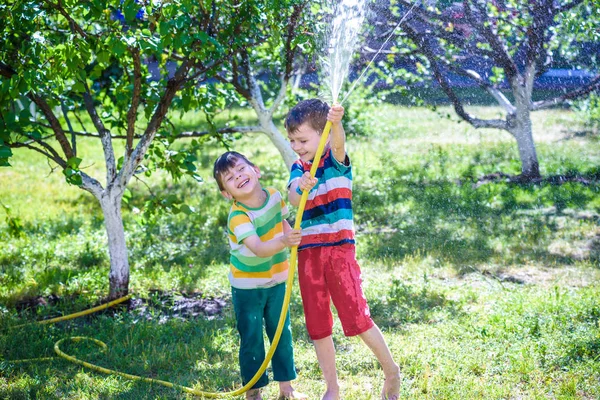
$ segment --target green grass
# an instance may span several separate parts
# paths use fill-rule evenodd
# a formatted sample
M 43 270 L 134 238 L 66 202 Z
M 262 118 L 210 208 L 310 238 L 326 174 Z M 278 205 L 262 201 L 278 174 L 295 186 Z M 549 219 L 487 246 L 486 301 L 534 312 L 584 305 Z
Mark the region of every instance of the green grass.
M 451 110 L 380 106 L 362 115 L 369 128 L 365 136 L 349 136 L 348 149 L 354 163 L 356 220 L 359 260 L 372 313 L 403 372 L 402 399 L 592 399 L 600 397 L 600 202 L 599 189 L 600 143 L 596 137 L 580 135 L 580 125 L 571 111 L 555 110 L 534 113 L 534 132 L 543 175 L 579 175 L 597 181 L 589 186 L 577 183 L 528 185 L 499 182 L 476 185 L 482 175 L 499 172 L 518 175 L 520 168 L 515 141 L 506 133 L 474 129 L 463 123 L 457 124 Z M 160 174 L 131 182 L 132 198 L 123 209 L 131 267 L 131 288 L 138 298 L 148 299 L 148 317 L 122 308 L 52 325 L 30 325 L 12 332 L 8 327 L 76 312 L 96 305 L 107 293 L 109 262 L 101 210 L 92 195 L 66 184 L 60 171 L 52 171 L 44 159 L 32 153 L 17 149 L 11 168 L 0 169 L 0 200 L 11 212 L 0 212 L 0 399 L 155 399 L 192 398 L 176 390 L 97 373 L 62 360 L 16 363 L 9 360 L 54 356 L 53 343 L 69 336 L 89 336 L 105 342 L 110 349 L 104 354 L 88 343 L 65 343 L 62 350 L 104 367 L 210 391 L 234 390 L 240 386 L 237 358 L 238 339 L 230 303 L 218 318 L 168 319 L 154 290 L 230 298 L 227 277 L 227 245 L 223 230 L 229 205 L 221 198 L 211 177 L 212 160 L 224 150 L 209 140 L 198 156 L 202 185 L 186 179 L 173 183 Z M 382 369 L 358 338 L 345 338 L 337 322 L 334 337 L 344 400 L 376 399 L 382 383 Z M 291 310 L 298 378 L 295 386 L 315 400 L 325 389 L 312 347 L 304 328 L 301 304 L 296 284 L 292 295 Z M 263 183 L 284 189 L 288 173 L 279 155 L 262 135 L 248 135 L 233 145 L 261 167 Z M 143 223 L 141 212 L 153 193 L 175 194 L 197 210 L 193 215 L 164 215 Z M 103 162 L 97 145 L 88 139 L 77 143 L 88 171 L 100 179 Z M 470 111 L 494 117 L 499 109 L 474 106 Z M 183 128 L 201 130 L 201 119 L 187 119 Z M 265 398 L 276 398 L 277 386 L 270 384 Z M 247 113 L 240 113 L 242 120 L 252 119 Z

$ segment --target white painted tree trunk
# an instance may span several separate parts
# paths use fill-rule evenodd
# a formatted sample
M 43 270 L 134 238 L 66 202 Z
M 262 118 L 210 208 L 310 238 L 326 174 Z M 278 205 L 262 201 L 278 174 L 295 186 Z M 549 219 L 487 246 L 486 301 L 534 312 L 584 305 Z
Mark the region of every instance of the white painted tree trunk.
M 531 113 L 530 108 L 531 104 L 531 91 L 533 84 L 533 78 L 535 69 L 531 68 L 526 75 L 525 80 L 525 85 L 513 84 L 513 92 L 515 96 L 515 113 L 514 120 L 510 127 L 510 131 L 516 140 L 522 165 L 521 169 L 521 173 L 524 178 L 533 179 L 540 177 L 539 164 L 532 132 Z
M 289 170 L 294 162 L 297 158 L 297 156 L 291 147 L 287 139 L 279 130 L 273 122 L 272 117 L 264 120 L 259 119 L 260 125 L 264 132 L 279 151 L 288 169 Z
M 539 178 L 540 176 L 539 165 L 534 140 L 533 140 L 531 119 L 529 110 L 518 110 L 516 116 L 515 125 L 511 130 L 512 135 L 514 136 L 517 142 L 520 157 L 522 165 L 521 170 L 523 177 L 530 178 Z
M 110 268 L 109 279 L 110 287 L 109 298 L 114 299 L 128 294 L 129 276 L 129 267 L 127 249 L 125 234 L 121 211 L 121 203 L 123 190 L 112 190 L 107 190 L 101 195 L 100 201 L 104 216 L 107 235 L 110 258 Z
M 262 131 L 266 134 L 281 154 L 288 169 L 290 168 L 297 157 L 286 138 L 277 128 L 273 121 L 273 115 L 283 100 L 289 83 L 287 79 L 282 79 L 280 90 L 274 101 L 270 109 L 266 108 L 260 87 L 255 77 L 251 74 L 249 80 L 250 95 L 249 102 L 256 114 Z

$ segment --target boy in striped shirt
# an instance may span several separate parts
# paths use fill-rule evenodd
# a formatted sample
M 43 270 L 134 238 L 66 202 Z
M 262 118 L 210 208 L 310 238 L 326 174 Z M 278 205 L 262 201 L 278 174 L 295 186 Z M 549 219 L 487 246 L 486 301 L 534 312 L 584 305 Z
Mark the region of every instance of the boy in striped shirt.
M 292 229 L 286 219 L 289 211 L 279 192 L 273 188 L 263 188 L 259 182 L 260 170 L 243 155 L 236 152 L 225 152 L 214 162 L 213 175 L 224 197 L 233 201 L 228 218 L 228 236 L 231 249 L 229 279 L 232 289 L 232 299 L 240 338 L 239 363 L 244 385 L 252 379 L 264 361 L 263 320 L 268 338 L 273 339 L 279 320 L 285 294 L 288 272 L 287 247 L 298 245 L 301 239 L 301 231 Z M 296 378 L 293 354 L 290 318 L 288 312 L 278 346 L 272 358 L 273 379 L 279 382 L 280 399 L 306 399 L 305 395 L 294 390 L 290 381 Z M 252 388 L 246 392 L 246 399 L 262 399 L 260 388 L 268 384 L 268 376 L 264 373 Z
M 352 168 L 345 146 L 345 132 L 341 122 L 345 110 L 339 105 L 330 106 L 317 99 L 310 99 L 299 103 L 291 109 L 286 118 L 285 125 L 292 148 L 300 158 L 292 165 L 288 188 L 288 197 L 291 204 L 298 206 L 303 190 L 310 191 L 302 218 L 302 240 L 299 246 L 298 261 L 298 274 L 308 334 L 313 341 L 317 357 L 327 388 L 322 400 L 340 399 L 340 391 L 335 362 L 335 350 L 332 335 L 333 320 L 330 305 L 331 299 L 336 309 L 346 336 L 359 336 L 367 345 L 381 364 L 385 377 L 381 399 L 398 400 L 400 384 L 400 371 L 391 354 L 381 332 L 371 319 L 368 305 L 362 289 L 361 271 L 355 257 L 355 247 L 352 206 Z M 327 120 L 332 122 L 331 133 L 314 178 L 310 178 L 310 170 Z

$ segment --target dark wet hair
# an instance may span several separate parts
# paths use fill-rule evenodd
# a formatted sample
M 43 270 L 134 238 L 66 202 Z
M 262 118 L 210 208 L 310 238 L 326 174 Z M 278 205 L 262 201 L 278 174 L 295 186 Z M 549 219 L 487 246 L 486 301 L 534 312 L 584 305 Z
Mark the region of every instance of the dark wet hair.
M 285 127 L 288 133 L 290 134 L 296 133 L 300 126 L 306 123 L 312 128 L 321 133 L 326 125 L 329 108 L 328 104 L 318 99 L 309 99 L 301 101 L 292 108 L 288 113 L 285 120 Z
M 234 167 L 239 160 L 242 160 L 249 165 L 253 167 L 256 165 L 249 161 L 247 157 L 237 152 L 233 151 L 229 151 L 224 153 L 216 159 L 213 168 L 213 176 L 216 181 L 218 185 L 220 190 L 225 190 L 221 179 L 222 175 L 228 172 L 232 168 Z

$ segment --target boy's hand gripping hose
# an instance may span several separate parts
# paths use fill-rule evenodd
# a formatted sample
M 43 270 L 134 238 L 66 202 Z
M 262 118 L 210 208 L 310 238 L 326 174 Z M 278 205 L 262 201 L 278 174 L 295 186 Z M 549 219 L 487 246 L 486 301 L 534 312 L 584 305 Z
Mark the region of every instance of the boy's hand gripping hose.
M 266 369 L 278 345 L 289 306 L 297 261 L 297 245 L 291 249 L 288 277 L 286 283 L 286 290 L 278 325 L 270 347 L 261 366 L 253 378 L 245 385 L 239 389 L 229 392 L 207 392 L 161 380 L 128 374 L 89 363 L 67 354 L 60 350 L 60 345 L 64 340 L 81 341 L 91 341 L 101 347 L 101 351 L 105 351 L 107 347 L 105 343 L 99 340 L 87 337 L 73 337 L 62 339 L 55 343 L 54 349 L 57 355 L 67 360 L 98 372 L 117 375 L 128 379 L 142 381 L 177 389 L 193 395 L 210 398 L 240 395 L 249 390 L 260 378 Z M 65 316 L 37 322 L 40 324 L 47 324 L 72 319 L 98 311 L 115 305 L 131 298 L 131 294 L 100 306 L 87 310 Z M 310 172 L 310 176 L 314 178 L 332 125 L 332 121 L 327 121 L 320 140 Z M 294 226 L 294 229 L 300 229 L 303 214 L 309 192 L 304 190 L 301 197 Z M 40 359 L 17 360 L 12 362 L 44 361 L 50 358 L 38 358 Z M 23 327 L 22 324 L 11 328 Z

